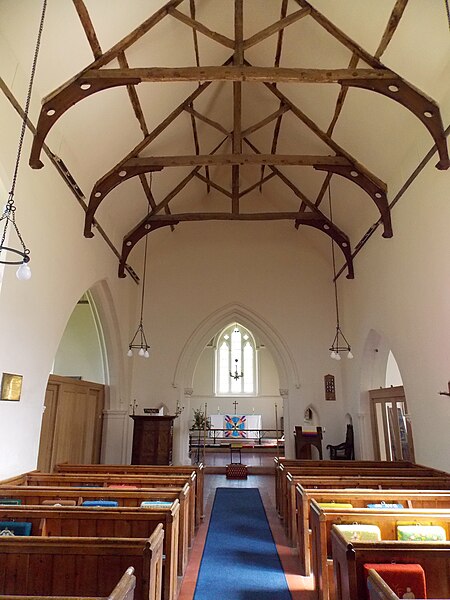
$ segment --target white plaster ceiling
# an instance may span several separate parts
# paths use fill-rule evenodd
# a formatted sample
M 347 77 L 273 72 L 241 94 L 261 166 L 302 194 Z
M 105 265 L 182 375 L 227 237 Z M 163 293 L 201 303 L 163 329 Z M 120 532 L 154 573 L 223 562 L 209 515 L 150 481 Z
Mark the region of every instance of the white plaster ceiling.
M 141 141 L 143 135 L 124 86 L 97 93 L 69 109 L 51 130 L 45 142 L 66 164 L 88 200 L 93 185 Z M 399 167 L 410 159 L 411 170 L 434 142 L 420 121 L 403 107 L 381 95 L 350 88 L 332 138 L 388 186 L 388 199 L 397 191 Z M 438 102 L 442 101 L 450 88 L 450 36 L 444 0 L 410 0 L 398 27 L 381 59 L 383 63 Z M 30 117 L 36 124 L 42 98 L 66 82 L 93 61 L 93 55 L 72 0 L 49 0 Z M 11 52 L 0 59 L 0 75 L 22 105 L 42 6 L 38 0 L 0 0 L 0 32 Z M 396 0 L 311 0 L 311 4 L 369 53 L 376 53 Z M 308 16 L 285 29 L 280 67 L 347 68 L 352 53 Z M 159 66 L 195 66 L 192 29 L 169 15 L 125 52 L 130 67 Z M 164 4 L 162 0 L 84 0 L 103 52 L 109 49 Z M 137 177 L 118 185 L 102 203 L 95 216 L 119 250 L 124 236 L 147 214 L 147 201 Z M 380 215 L 371 199 L 358 187 L 342 177 L 332 177 L 333 221 L 349 236 L 352 248 Z M 277 87 L 321 128 L 326 131 L 333 117 L 340 88 L 339 84 L 283 84 Z M 170 83 L 140 83 L 136 89 L 149 130 L 153 129 L 197 87 L 197 82 Z M 292 114 L 288 112 L 283 116 L 277 150 L 281 154 L 333 154 L 330 148 Z M 256 189 L 241 200 L 241 212 L 298 211 L 299 199 L 276 177 L 264 185 L 262 194 Z M 195 154 L 190 116 L 184 111 L 140 156 Z M 213 189 L 207 196 L 205 184 L 194 178 L 170 204 L 172 212 L 228 211 L 231 201 Z M 232 131 L 233 123 L 232 82 L 214 82 L 194 103 L 195 109 Z M 204 25 L 230 38 L 234 38 L 234 0 L 195 0 L 196 18 Z M 243 129 L 279 109 L 279 100 L 260 83 L 243 83 Z M 281 0 L 244 0 L 244 39 L 280 19 Z M 282 167 L 282 171 L 310 200 L 315 201 L 326 174 L 309 167 Z M 168 168 L 153 176 L 152 190 L 157 203 L 190 171 L 190 167 Z M 231 56 L 232 51 L 198 34 L 200 65 L 220 65 Z M 277 34 L 245 51 L 245 58 L 256 66 L 273 66 L 277 43 Z M 206 155 L 221 140 L 222 134 L 201 121 L 197 121 L 201 152 Z M 270 154 L 275 121 L 251 135 L 252 142 L 264 153 Z M 229 190 L 231 186 L 231 168 L 223 166 L 210 167 L 210 179 Z M 299 243 L 312 243 L 323 253 L 329 246 L 329 238 L 314 231 L 299 235 Z M 259 181 L 260 166 L 241 167 L 241 190 Z M 449 102 L 442 109 L 444 128 L 450 120 Z M 296 0 L 289 0 L 288 15 L 300 8 Z M 177 9 L 189 15 L 189 0 L 185 0 Z M 226 142 L 221 152 L 231 153 L 231 141 Z M 327 197 L 319 207 L 328 216 Z M 115 60 L 106 67 L 118 67 Z M 45 168 L 53 168 L 46 160 Z

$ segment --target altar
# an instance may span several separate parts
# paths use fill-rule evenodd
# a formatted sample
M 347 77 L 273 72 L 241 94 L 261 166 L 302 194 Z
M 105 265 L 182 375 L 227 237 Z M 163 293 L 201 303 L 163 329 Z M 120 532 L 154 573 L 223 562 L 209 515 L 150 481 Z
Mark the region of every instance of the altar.
M 262 416 L 254 414 L 246 415 L 238 415 L 216 414 L 209 416 L 211 428 L 213 430 L 224 430 L 215 432 L 215 438 L 238 439 L 259 439 L 262 426 Z

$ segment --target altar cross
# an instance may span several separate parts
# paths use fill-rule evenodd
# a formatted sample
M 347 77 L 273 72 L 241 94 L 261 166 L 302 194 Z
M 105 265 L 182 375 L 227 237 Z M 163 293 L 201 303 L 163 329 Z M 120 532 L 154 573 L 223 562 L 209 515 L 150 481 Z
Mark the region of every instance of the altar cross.
M 237 412 L 237 408 L 238 402 L 236 400 L 233 402 L 234 408 L 234 413 L 236 416 Z

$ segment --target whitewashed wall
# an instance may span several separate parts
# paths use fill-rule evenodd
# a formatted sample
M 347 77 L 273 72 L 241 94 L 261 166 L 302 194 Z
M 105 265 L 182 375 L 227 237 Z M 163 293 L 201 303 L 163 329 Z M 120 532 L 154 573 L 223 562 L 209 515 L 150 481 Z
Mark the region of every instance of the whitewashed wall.
M 447 391 L 450 377 L 450 259 L 448 224 L 450 220 L 450 171 L 437 171 L 434 166 L 437 161 L 436 154 L 395 207 L 393 213 L 394 238 L 385 241 L 374 235 L 355 261 L 356 280 L 343 282 L 346 311 L 345 326 L 354 344 L 355 360 L 350 364 L 344 364 L 347 405 L 349 411 L 360 415 L 360 421 L 368 422 L 365 392 L 372 387 L 384 386 L 386 368 L 386 351 L 375 353 L 379 345 L 392 350 L 401 374 L 412 421 L 417 462 L 450 470 L 450 404 L 448 396 L 439 395 L 439 391 Z M 411 149 L 391 188 L 391 198 L 428 150 L 429 146 L 423 144 Z M 372 329 L 379 334 L 380 340 L 368 353 L 364 354 L 366 339 Z M 450 94 L 442 103 L 444 122 L 448 123 L 450 115 Z M 366 427 L 364 435 L 370 439 L 370 428 Z M 372 447 L 367 447 L 368 458 Z
M 0 373 L 5 372 L 24 375 L 21 402 L 0 402 L 0 420 L 2 431 L 0 438 L 0 478 L 36 468 L 43 402 L 48 376 L 51 371 L 57 349 L 69 318 L 77 302 L 84 292 L 94 286 L 104 324 L 110 363 L 108 407 L 122 413 L 125 399 L 129 397 L 129 366 L 122 357 L 123 353 L 118 347 L 125 348 L 132 317 L 134 321 L 136 285 L 129 280 L 118 280 L 117 275 L 117 260 L 102 239 L 97 234 L 91 241 L 82 237 L 84 213 L 51 164 L 44 158 L 45 167 L 39 171 L 32 171 L 27 165 L 32 135 L 27 131 L 23 152 L 23 159 L 16 188 L 17 222 L 24 239 L 31 251 L 32 279 L 27 282 L 19 282 L 15 275 L 16 267 L 5 267 L 0 285 Z M 11 181 L 20 128 L 20 119 L 3 94 L 0 94 L 0 120 L 2 133 L 0 147 L 0 176 L 3 208 Z M 26 81 L 20 71 L 15 72 L 14 57 L 8 56 L 8 48 L 0 38 L 0 74 L 20 97 L 24 96 Z M 120 460 L 120 440 L 116 440 L 111 449 L 103 454 Z M 119 427 L 115 413 L 115 431 L 122 437 L 124 416 Z M 109 429 L 109 416 L 105 414 L 105 431 Z

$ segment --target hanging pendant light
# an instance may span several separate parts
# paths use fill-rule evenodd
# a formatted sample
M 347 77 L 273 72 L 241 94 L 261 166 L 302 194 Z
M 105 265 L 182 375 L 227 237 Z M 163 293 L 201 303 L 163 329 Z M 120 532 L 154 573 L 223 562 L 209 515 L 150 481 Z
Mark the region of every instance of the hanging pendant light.
M 8 265 L 19 265 L 16 275 L 19 280 L 23 281 L 31 279 L 31 270 L 29 266 L 30 256 L 30 251 L 25 244 L 21 234 L 16 223 L 16 207 L 14 201 L 14 196 L 23 143 L 26 128 L 31 97 L 40 45 L 47 4 L 47 0 L 44 0 L 41 15 L 36 45 L 32 65 L 21 129 L 16 159 L 13 174 L 11 186 L 6 205 L 0 218 L 0 230 L 2 226 L 0 242 L 0 263 Z M 9 227 L 15 234 L 20 244 L 19 247 L 6 246 L 5 243 L 9 243 L 7 235 Z M 9 257 L 11 253 L 15 256 Z
M 331 243 L 332 254 L 333 276 L 336 316 L 336 332 L 331 347 L 329 348 L 330 352 L 330 358 L 338 361 L 342 358 L 340 353 L 347 353 L 347 358 L 352 360 L 354 356 L 351 351 L 351 347 L 340 327 L 339 311 L 338 292 L 337 287 L 336 268 L 334 244 L 336 244 L 332 238 Z M 331 223 L 332 221 L 331 184 L 331 180 L 328 187 L 330 219 Z
M 146 234 L 145 239 L 144 258 L 143 269 L 142 292 L 141 297 L 140 320 L 138 327 L 130 343 L 129 343 L 127 355 L 129 357 L 133 357 L 133 349 L 138 350 L 137 355 L 148 359 L 150 355 L 149 352 L 150 346 L 148 345 L 143 325 L 144 302 L 145 298 L 146 267 L 147 263 L 147 255 L 148 237 Z M 151 189 L 152 177 L 150 173 L 150 187 Z

